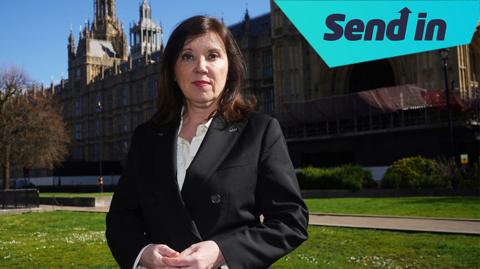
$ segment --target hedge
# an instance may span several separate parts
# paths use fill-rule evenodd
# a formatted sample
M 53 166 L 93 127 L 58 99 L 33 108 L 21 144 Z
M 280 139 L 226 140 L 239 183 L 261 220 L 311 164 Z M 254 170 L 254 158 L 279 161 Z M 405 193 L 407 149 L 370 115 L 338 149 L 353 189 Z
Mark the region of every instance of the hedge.
M 311 167 L 312 166 L 297 170 L 297 176 L 299 183 L 301 189 L 348 189 L 354 191 L 369 187 L 376 187 L 377 185 L 372 176 L 371 172 L 362 168 L 361 166 L 355 165 L 345 165 L 340 167 L 327 169 Z

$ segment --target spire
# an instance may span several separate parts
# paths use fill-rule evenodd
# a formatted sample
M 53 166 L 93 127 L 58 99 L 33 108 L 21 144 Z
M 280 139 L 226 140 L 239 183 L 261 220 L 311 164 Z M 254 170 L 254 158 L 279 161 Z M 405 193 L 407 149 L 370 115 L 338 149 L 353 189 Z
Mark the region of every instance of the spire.
M 76 51 L 74 38 L 73 31 L 71 30 L 69 35 L 68 42 L 67 51 L 68 49 L 68 60 L 70 61 L 74 59 L 75 57 Z
M 162 27 L 160 26 L 152 20 L 152 11 L 150 6 L 148 0 L 143 0 L 141 5 L 139 7 L 139 18 L 138 23 L 134 23 L 130 27 L 130 36 L 131 44 L 130 53 L 134 61 L 135 60 L 141 58 L 146 59 L 147 55 L 149 57 L 153 52 L 160 51 L 163 45 L 162 34 Z
M 102 40 L 106 40 L 112 42 L 114 48 L 119 55 L 125 55 L 122 51 L 123 45 L 119 43 L 123 42 L 122 37 L 122 33 L 123 29 L 120 20 L 116 16 L 116 0 L 94 0 L 94 18 L 92 26 L 89 28 L 91 29 L 89 37 L 93 39 Z
M 243 26 L 244 30 L 243 28 L 245 34 L 248 35 L 249 31 L 250 15 L 249 17 L 248 7 L 247 7 L 245 12 Z
M 94 3 L 95 17 L 95 21 L 98 22 L 104 21 L 108 19 L 112 19 L 116 18 L 116 4 L 115 0 L 95 0 Z
M 53 80 L 52 79 L 50 86 L 50 90 L 51 96 L 54 96 L 55 93 L 55 89 Z
M 109 3 L 109 7 L 108 5 L 109 10 L 109 14 L 111 17 L 112 18 L 116 18 L 116 4 L 115 0 L 110 0 L 108 1 Z
M 90 29 L 89 31 L 90 25 L 88 24 L 90 24 L 88 19 L 85 20 L 84 35 L 87 38 L 91 37 L 90 36 Z
M 140 7 L 140 20 L 147 19 L 151 19 L 151 10 L 150 5 L 149 5 L 147 0 L 143 0 L 143 2 L 141 6 Z
M 74 46 L 74 37 L 73 32 L 74 31 L 70 30 L 69 39 L 68 37 L 69 43 L 69 45 Z
M 83 39 L 82 25 L 79 25 L 79 39 Z

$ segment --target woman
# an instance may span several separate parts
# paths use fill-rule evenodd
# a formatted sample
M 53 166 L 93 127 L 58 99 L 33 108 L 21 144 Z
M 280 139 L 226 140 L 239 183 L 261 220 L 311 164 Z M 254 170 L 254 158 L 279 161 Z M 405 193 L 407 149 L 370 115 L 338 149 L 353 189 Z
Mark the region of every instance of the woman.
M 114 194 L 107 218 L 107 240 L 114 257 L 122 268 L 131 268 L 139 265 L 149 268 L 267 268 L 277 260 L 301 244 L 307 237 L 308 213 L 299 192 L 298 185 L 279 124 L 274 118 L 253 112 L 253 102 L 244 101 L 240 94 L 241 83 L 245 77 L 245 65 L 239 49 L 228 29 L 218 20 L 203 16 L 196 16 L 183 21 L 172 33 L 165 50 L 162 61 L 158 103 L 159 111 L 150 121 L 138 127 L 134 133 L 125 171 Z

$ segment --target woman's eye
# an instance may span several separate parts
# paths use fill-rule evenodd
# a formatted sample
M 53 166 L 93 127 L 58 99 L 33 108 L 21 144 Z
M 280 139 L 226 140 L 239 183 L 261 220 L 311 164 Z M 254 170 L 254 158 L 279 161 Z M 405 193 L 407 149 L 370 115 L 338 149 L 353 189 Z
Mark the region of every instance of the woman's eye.
M 221 56 L 217 53 L 212 53 L 208 55 L 208 58 L 211 60 L 215 60 Z
M 182 55 L 181 58 L 182 60 L 189 61 L 193 59 L 193 55 L 189 53 L 186 53 Z

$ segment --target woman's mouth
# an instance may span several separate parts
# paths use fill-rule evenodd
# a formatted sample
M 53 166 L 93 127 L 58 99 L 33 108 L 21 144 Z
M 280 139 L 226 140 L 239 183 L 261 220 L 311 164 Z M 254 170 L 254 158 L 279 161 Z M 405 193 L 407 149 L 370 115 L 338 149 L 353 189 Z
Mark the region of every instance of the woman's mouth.
M 211 84 L 207 81 L 199 80 L 200 81 L 195 81 L 191 83 L 198 87 L 204 87 L 209 85 Z

